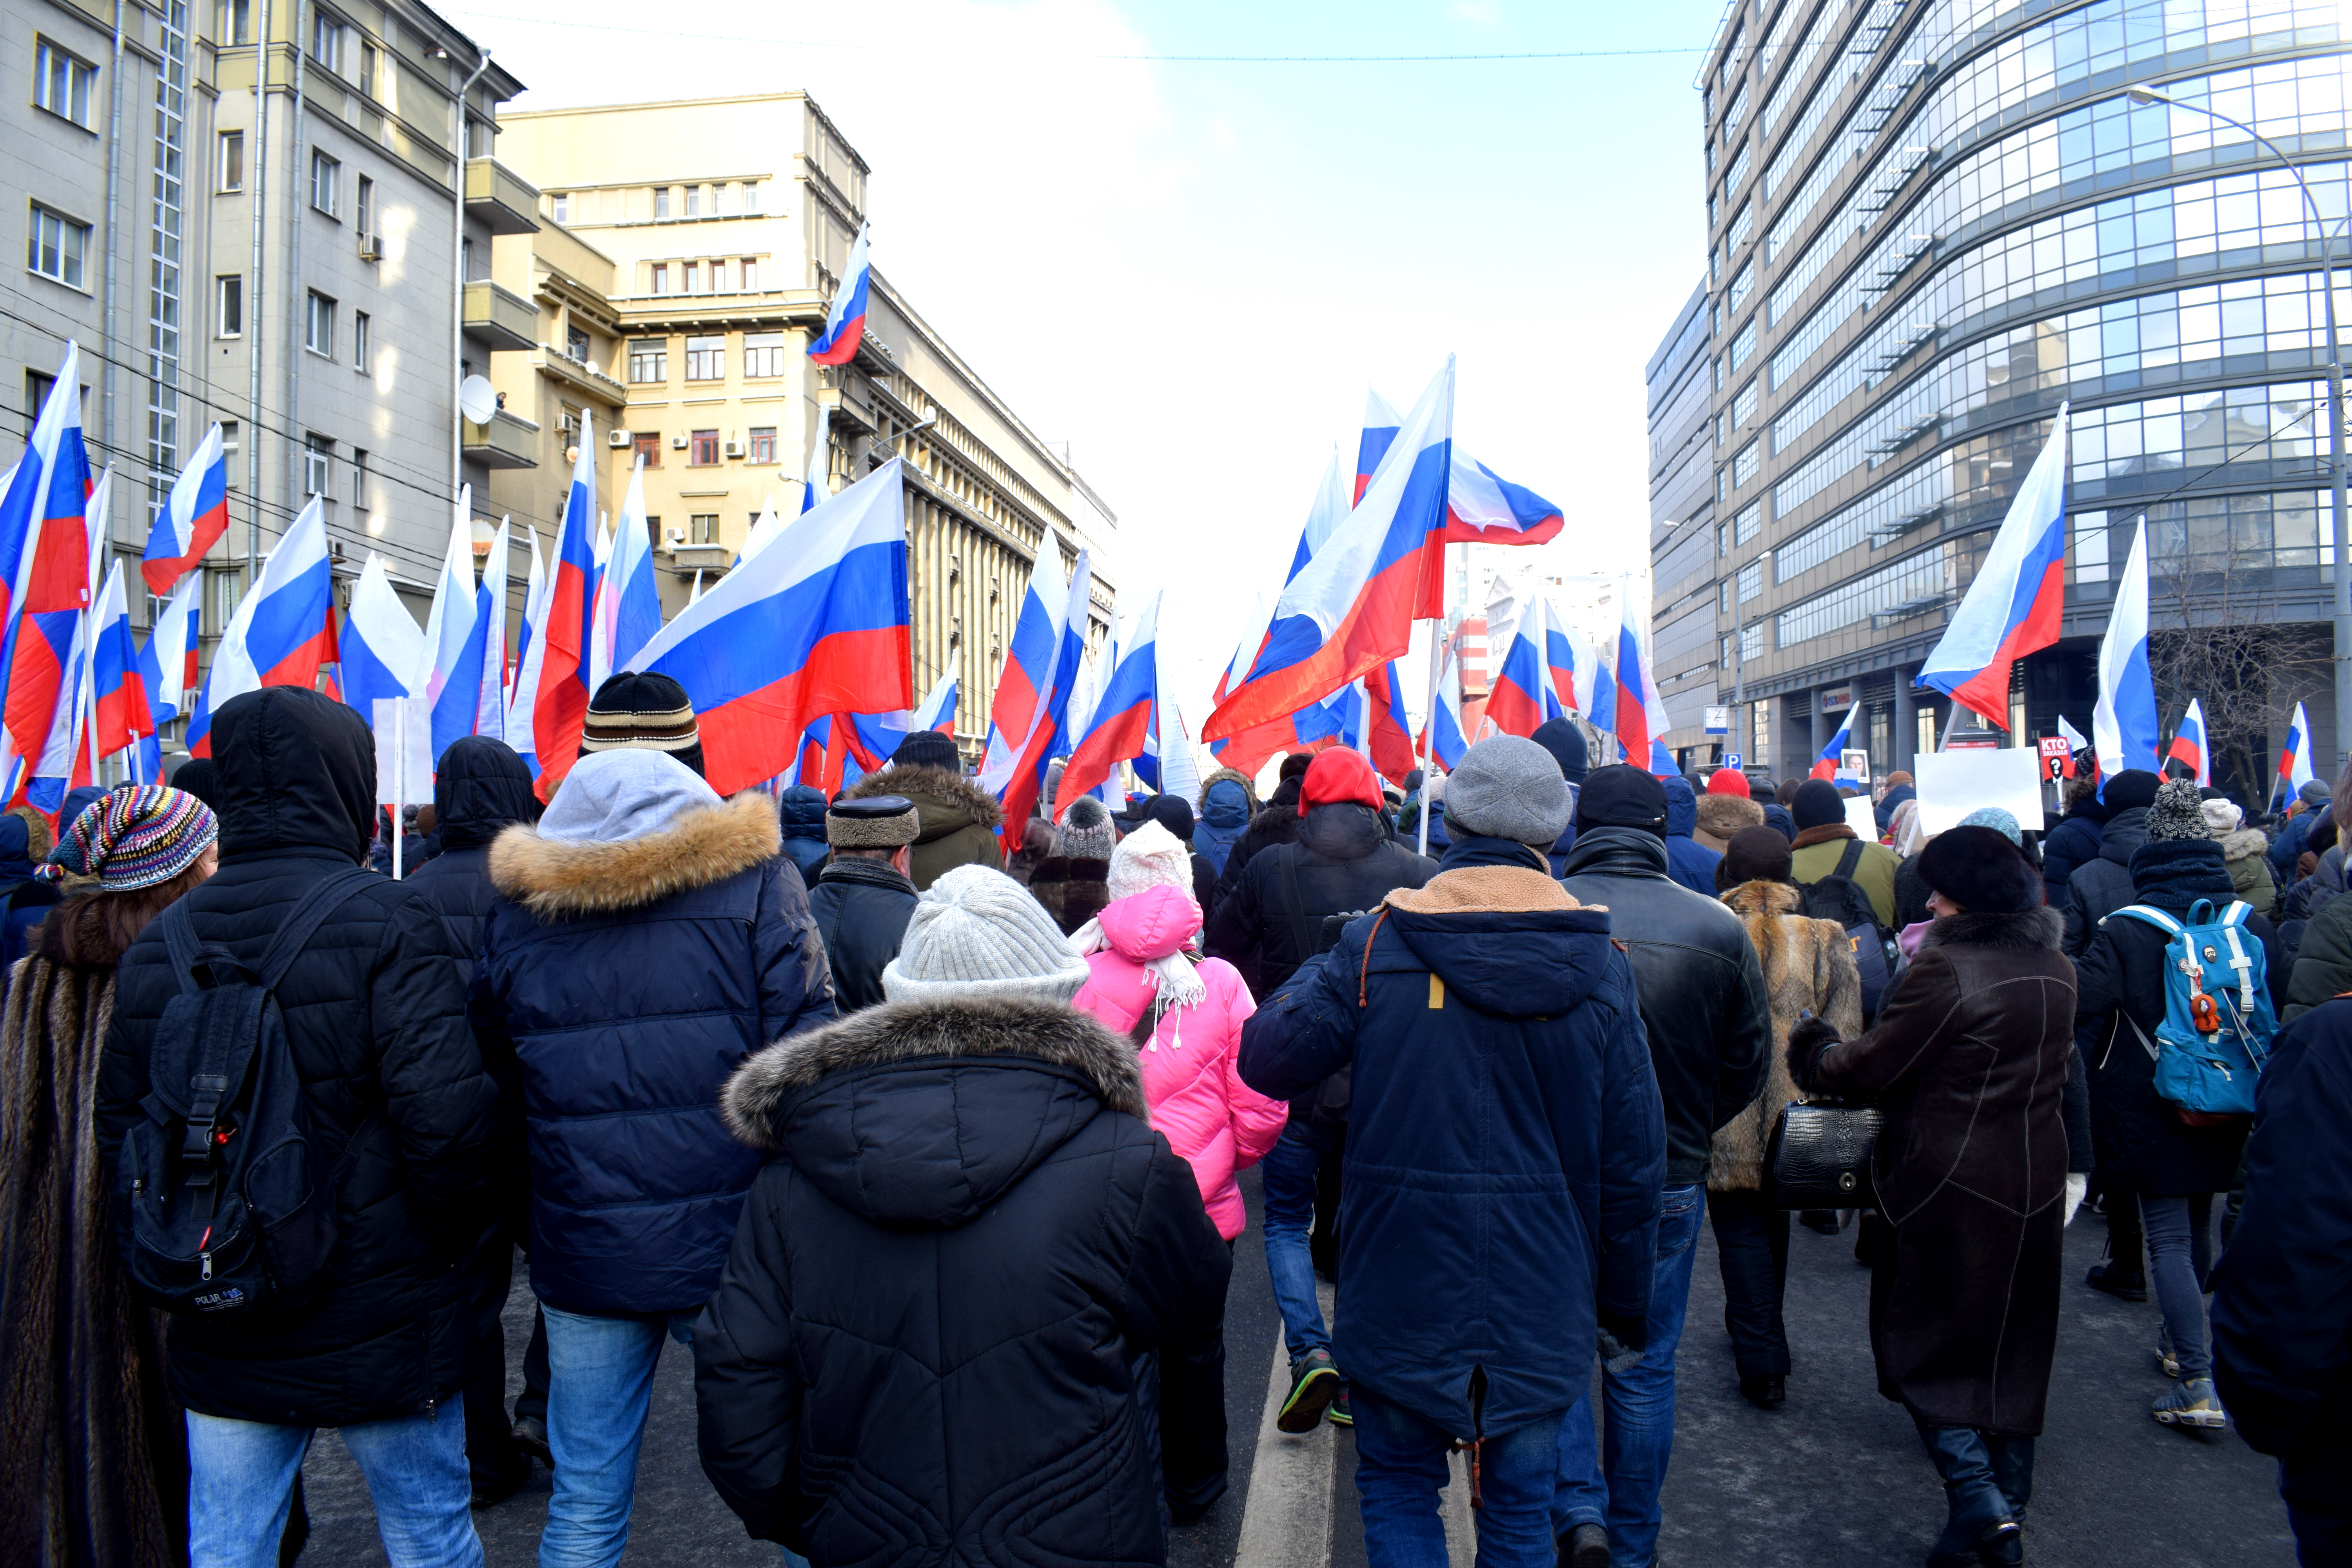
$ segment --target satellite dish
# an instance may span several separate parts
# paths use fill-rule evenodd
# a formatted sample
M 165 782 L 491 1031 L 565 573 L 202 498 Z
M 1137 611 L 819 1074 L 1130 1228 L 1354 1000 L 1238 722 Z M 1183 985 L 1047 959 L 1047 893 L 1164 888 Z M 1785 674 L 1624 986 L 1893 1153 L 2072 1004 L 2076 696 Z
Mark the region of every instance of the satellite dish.
M 466 419 L 478 425 L 489 423 L 494 416 L 498 407 L 496 391 L 487 378 L 476 374 L 467 376 L 461 383 L 458 392 L 459 408 Z

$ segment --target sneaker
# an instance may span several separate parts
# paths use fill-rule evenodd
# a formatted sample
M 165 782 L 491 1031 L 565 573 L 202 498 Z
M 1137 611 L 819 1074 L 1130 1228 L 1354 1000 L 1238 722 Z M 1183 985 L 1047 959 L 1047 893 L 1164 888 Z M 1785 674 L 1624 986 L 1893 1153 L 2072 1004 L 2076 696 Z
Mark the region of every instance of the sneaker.
M 1292 1362 L 1292 1388 L 1277 1415 L 1277 1428 L 1285 1433 L 1301 1434 L 1312 1431 L 1342 1387 L 1340 1377 L 1328 1350 L 1317 1349 Z
M 518 1418 L 513 1425 L 512 1436 L 519 1448 L 552 1470 L 553 1465 L 546 1428 L 542 1419 L 526 1416 Z
M 2103 1262 L 2093 1267 L 2086 1272 L 2085 1282 L 2091 1287 L 2125 1301 L 2144 1302 L 2149 1299 L 2144 1273 L 2136 1268 L 2126 1270 L 2111 1262 Z
M 2156 1353 L 2158 1366 L 2167 1377 L 2177 1379 L 2181 1375 L 2179 1360 L 2169 1341 L 2168 1331 L 2161 1330 Z
M 1328 1416 L 1332 1425 L 1352 1428 L 1354 1425 L 1349 1390 L 1343 1384 L 1328 1408 Z
M 2188 1377 L 2154 1405 L 2151 1414 L 2159 1424 L 2204 1430 L 2225 1430 L 2229 1419 L 2219 1401 L 2210 1376 Z

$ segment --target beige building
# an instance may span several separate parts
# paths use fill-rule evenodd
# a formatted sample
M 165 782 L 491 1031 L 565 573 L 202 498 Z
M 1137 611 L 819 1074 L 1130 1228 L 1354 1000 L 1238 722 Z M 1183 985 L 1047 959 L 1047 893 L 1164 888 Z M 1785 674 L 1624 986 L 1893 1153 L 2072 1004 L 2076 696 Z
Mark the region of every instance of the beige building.
M 621 337 L 610 361 L 588 361 L 625 389 L 625 425 L 594 426 L 608 463 L 600 476 L 600 504 L 616 516 L 636 459 L 644 458 L 647 515 L 668 614 L 682 606 L 697 574 L 721 575 L 766 504 L 794 514 L 814 461 L 835 490 L 896 454 L 906 458 L 917 694 L 951 668 L 960 675 L 959 737 L 978 742 L 1031 564 L 1050 535 L 1067 572 L 1081 547 L 1094 551 L 1094 637 L 1108 631 L 1115 517 L 1063 458 L 1038 437 L 875 269 L 865 340 L 854 363 L 827 369 L 806 357 L 864 216 L 867 164 L 806 93 L 505 114 L 500 156 L 541 191 L 541 220 L 612 269 L 604 317 L 581 303 L 592 355 L 604 351 L 598 321 L 614 322 Z M 511 408 L 524 391 L 520 366 L 498 382 Z M 531 266 L 567 270 L 542 235 Z M 544 466 L 528 482 L 554 497 Z M 535 289 L 545 326 L 550 298 Z

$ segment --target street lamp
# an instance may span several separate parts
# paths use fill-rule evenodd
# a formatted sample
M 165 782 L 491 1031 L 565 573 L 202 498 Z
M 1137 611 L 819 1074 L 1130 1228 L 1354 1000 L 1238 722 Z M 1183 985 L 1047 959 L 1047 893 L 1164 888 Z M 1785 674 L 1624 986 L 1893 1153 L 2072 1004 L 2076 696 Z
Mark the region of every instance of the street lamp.
M 2352 544 L 2347 544 L 2344 381 L 2333 289 L 2333 235 L 2303 174 L 2282 149 L 2250 125 L 2202 104 L 2185 102 L 2145 83 L 2127 88 L 2126 97 L 2135 106 L 2164 105 L 2198 113 L 2242 131 L 2274 156 L 2295 181 L 2312 221 L 2322 239 L 2322 277 L 2330 392 L 2330 462 L 2333 492 L 2334 651 L 2334 699 L 2338 760 L 2347 754 L 2347 727 L 2352 727 Z

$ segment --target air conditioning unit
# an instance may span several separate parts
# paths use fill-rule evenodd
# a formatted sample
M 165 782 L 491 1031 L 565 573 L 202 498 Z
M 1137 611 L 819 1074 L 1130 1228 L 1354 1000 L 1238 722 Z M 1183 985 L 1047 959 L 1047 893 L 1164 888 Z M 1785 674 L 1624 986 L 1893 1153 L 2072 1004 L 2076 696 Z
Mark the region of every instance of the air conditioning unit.
M 365 261 L 376 261 L 382 258 L 381 239 L 379 236 L 362 234 L 359 238 L 359 258 Z
M 614 428 L 608 431 L 608 447 L 617 449 L 631 447 L 634 438 L 632 431 L 621 428 Z
M 665 539 L 668 545 L 674 550 L 684 545 L 687 540 L 686 531 L 681 528 L 669 528 L 665 531 Z
M 688 449 L 689 443 L 688 437 L 680 435 L 672 437 L 671 446 L 674 450 L 684 450 Z
M 730 440 L 723 443 L 723 455 L 729 458 L 740 458 L 745 456 L 746 447 L 744 442 L 738 440 Z

